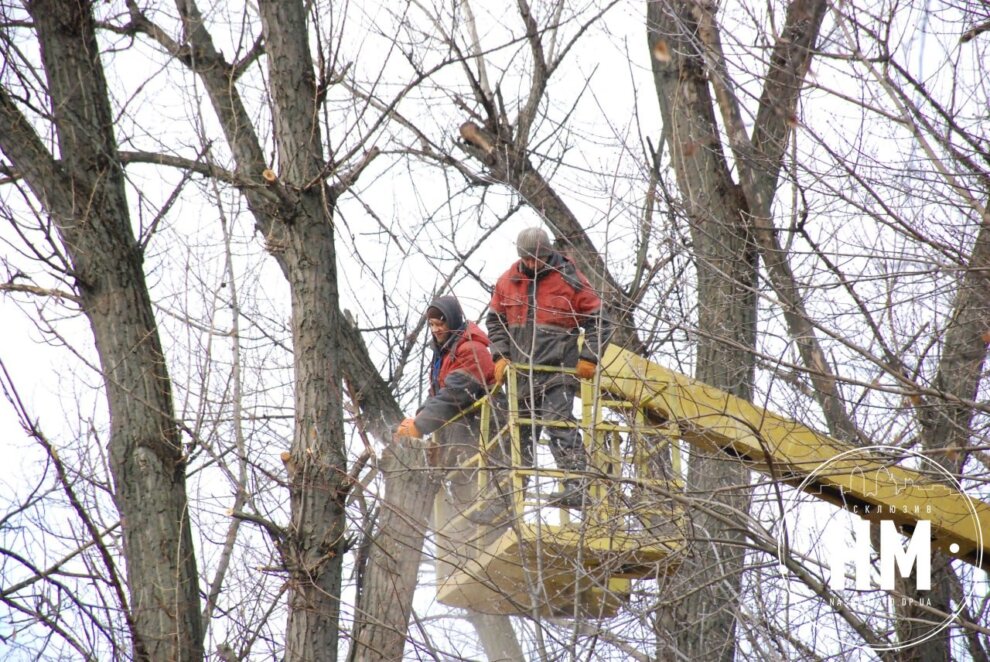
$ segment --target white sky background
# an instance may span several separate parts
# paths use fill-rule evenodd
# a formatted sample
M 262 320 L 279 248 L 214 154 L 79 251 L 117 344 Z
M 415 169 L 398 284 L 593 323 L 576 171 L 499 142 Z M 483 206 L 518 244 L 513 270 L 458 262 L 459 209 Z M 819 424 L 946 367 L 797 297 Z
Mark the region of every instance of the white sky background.
M 646 136 L 657 144 L 660 127 L 644 32 L 642 3 L 622 3 L 588 31 L 551 81 L 545 106 L 548 119 L 533 128 L 537 152 L 564 158 L 552 180 L 622 280 L 628 280 L 647 178 L 641 155 Z M 337 212 L 342 302 L 363 327 L 412 325 L 457 260 L 516 199 L 505 187 L 489 187 L 479 208 L 479 191 L 461 196 L 462 177 L 388 152 L 411 139 L 404 129 L 390 125 L 374 134 L 373 142 L 385 150 Z M 830 92 L 810 90 L 804 99 L 797 147 L 806 166 L 817 165 L 820 177 L 806 179 L 820 194 L 812 196 L 809 230 L 843 268 L 857 276 L 860 295 L 878 306 L 890 296 L 896 304 L 885 321 L 895 340 L 909 337 L 926 322 L 945 323 L 952 268 L 932 274 L 932 263 L 951 267 L 951 249 L 970 245 L 959 235 L 960 213 L 947 208 L 958 201 L 935 188 L 891 186 L 891 196 L 903 196 L 918 212 L 917 225 L 940 235 L 946 250 L 910 246 L 892 229 L 877 226 L 828 189 L 855 199 L 862 197 L 850 178 L 838 176 L 812 134 L 841 151 L 864 148 L 859 167 L 868 172 L 873 160 L 928 165 L 903 131 L 876 122 Z M 201 328 L 229 329 L 219 218 L 200 179 L 189 185 L 149 248 L 146 268 L 177 390 L 176 406 L 183 418 L 195 421 L 202 392 L 221 393 L 229 376 L 230 344 L 216 336 L 188 330 L 177 317 L 193 316 Z M 7 295 L 0 297 L 4 341 L 0 355 L 35 417 L 67 453 L 96 452 L 106 441 L 85 436 L 88 420 L 103 434 L 106 418 L 97 376 L 66 351 L 48 348 L 30 320 L 35 304 L 60 317 L 54 303 Z M 226 150 L 198 81 L 139 39 L 135 45 L 103 60 L 117 104 L 129 99 L 117 130 L 122 148 L 196 155 L 201 145 L 189 122 L 200 115 L 218 158 L 224 162 Z M 239 197 L 224 193 L 225 211 L 233 220 L 239 295 L 262 320 L 259 329 L 243 328 L 246 370 L 252 374 L 251 412 L 292 415 L 287 356 L 270 345 L 271 334 L 288 343 L 288 299 L 285 281 L 267 254 Z M 426 38 L 395 27 L 402 2 L 351 2 L 341 49 L 359 86 L 381 79 L 376 94 L 387 99 L 410 78 L 410 70 L 397 53 L 389 51 L 389 39 Z M 944 85 L 952 62 L 975 73 L 985 41 L 959 47 L 950 40 L 961 31 L 957 18 L 942 13 L 922 30 L 904 28 L 903 48 L 912 54 L 904 58 L 935 88 Z M 456 92 L 471 97 L 457 64 L 436 75 L 398 108 L 439 143 L 451 145 L 466 114 L 451 101 Z M 26 492 L 41 463 L 38 447 L 24 437 L 9 407 L 0 405 L 0 508 Z M 801 241 L 793 263 L 800 279 L 830 286 L 808 290 L 808 305 L 845 337 L 861 338 L 851 302 L 816 260 L 800 258 Z M 524 208 L 466 261 L 470 270 L 490 285 L 514 258 L 512 241 L 518 230 L 539 220 Z M 135 226 L 152 215 L 180 178 L 175 171 L 129 167 Z M 529 84 L 518 72 L 527 66 L 528 48 L 521 42 L 487 53 L 489 77 L 499 80 L 511 116 Z M 912 428 L 898 397 L 873 391 L 856 412 L 862 425 L 888 440 Z M 758 90 L 740 69 L 755 60 L 749 49 L 758 40 L 745 17 L 725 17 L 724 47 L 739 65 L 743 102 L 752 111 Z M 494 49 L 522 29 L 511 2 L 473 2 L 483 44 Z M 759 400 L 820 426 L 817 411 L 767 371 L 759 372 Z M 332 94 L 330 139 L 340 154 L 356 144 L 354 103 L 341 87 Z M 205 516 L 223 523 L 229 484 L 208 469 L 190 477 Z M 257 426 L 253 440 L 259 463 L 279 472 L 278 453 L 288 447 L 288 420 Z M 763 302 L 760 347 L 767 356 L 795 360 L 773 306 Z M 863 93 L 838 63 L 817 60 L 810 81 L 828 90 L 858 96 Z M 241 7 L 220 2 L 210 15 L 217 45 L 230 58 L 241 35 L 221 28 L 226 19 L 239 20 Z M 481 285 L 462 271 L 453 282 L 470 318 L 480 318 L 489 299 Z M 869 383 L 876 369 L 841 343 L 826 343 L 842 372 Z M 58 328 L 84 356 L 92 357 L 89 328 L 77 318 L 58 321 Z M 422 398 L 418 350 L 405 372 L 403 401 L 410 413 Z M 642 311 L 644 327 L 657 315 L 690 331 L 692 324 L 664 299 Z M 651 260 L 677 250 L 675 233 L 661 224 L 651 238 Z M 690 373 L 693 354 L 687 344 L 661 348 L 664 363 Z M 263 118 L 264 78 L 251 74 L 239 86 Z M 386 370 L 387 346 L 405 335 L 401 328 L 388 336 L 368 334 L 369 345 Z M 42 286 L 51 284 L 7 246 L 1 249 L 9 265 L 30 272 Z M 974 122 L 989 96 L 984 82 L 971 84 Z M 275 490 L 264 496 L 276 519 L 286 495 Z M 410 5 L 408 22 L 424 32 L 430 30 L 420 10 Z M 203 349 L 209 343 L 217 363 L 204 373 Z M 867 99 L 873 105 L 890 106 L 874 85 Z M 844 50 L 840 31 L 831 29 L 829 49 Z M 4 204 L 21 207 L 9 186 L 0 190 Z M 915 274 L 895 284 L 884 276 L 895 270 Z M 436 46 L 425 55 L 426 67 L 446 54 Z M 781 190 L 779 209 L 789 209 L 791 192 Z M 912 11 L 904 11 L 904 26 L 919 25 Z M 378 115 L 373 109 L 362 116 L 360 127 Z M 152 206 L 139 208 L 138 187 Z M 4 241 L 14 241 L 6 224 L 0 228 Z M 200 550 L 200 561 L 209 567 L 210 553 Z M 218 424 L 212 431 L 221 438 L 228 428 Z M 474 172 L 479 166 L 455 150 Z M 861 258 L 867 245 L 875 258 Z M 106 41 L 127 46 L 121 37 Z M 777 224 L 788 223 L 783 210 Z

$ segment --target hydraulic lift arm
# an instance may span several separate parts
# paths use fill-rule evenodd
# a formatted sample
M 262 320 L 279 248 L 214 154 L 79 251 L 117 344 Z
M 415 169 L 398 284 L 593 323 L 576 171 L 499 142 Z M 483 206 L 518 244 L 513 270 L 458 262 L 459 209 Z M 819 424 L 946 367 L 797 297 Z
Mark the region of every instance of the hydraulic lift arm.
M 657 418 L 677 425 L 682 439 L 695 446 L 722 452 L 746 462 L 749 467 L 792 485 L 802 485 L 808 493 L 841 506 L 858 506 L 855 511 L 866 518 L 880 510 L 885 518 L 894 520 L 906 532 L 911 532 L 921 519 L 930 520 L 933 547 L 961 560 L 990 571 L 990 551 L 987 538 L 990 534 L 990 506 L 931 476 L 896 465 L 879 455 L 864 462 L 863 453 L 850 453 L 855 447 L 835 440 L 794 421 L 768 411 L 742 399 L 668 369 L 614 345 L 607 346 L 601 361 L 600 390 L 639 404 Z M 864 470 L 885 468 L 874 472 L 880 479 L 863 481 Z M 827 462 L 829 471 L 817 472 Z

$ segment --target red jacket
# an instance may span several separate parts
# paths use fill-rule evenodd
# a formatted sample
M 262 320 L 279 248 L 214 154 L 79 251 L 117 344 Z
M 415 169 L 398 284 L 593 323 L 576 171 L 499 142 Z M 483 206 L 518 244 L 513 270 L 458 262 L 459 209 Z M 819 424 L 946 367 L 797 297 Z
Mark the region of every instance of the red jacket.
M 455 298 L 447 296 L 438 298 L 430 305 L 443 311 L 448 325 L 452 330 L 450 337 L 441 345 L 432 342 L 434 353 L 429 372 L 430 384 L 430 395 L 415 417 L 416 428 L 423 435 L 431 434 L 486 394 L 489 387 L 494 384 L 494 363 L 489 349 L 490 341 L 486 334 L 473 322 L 465 322 L 459 304 Z
M 608 334 L 608 330 L 600 299 L 586 278 L 571 261 L 558 253 L 552 253 L 544 268 L 535 274 L 527 273 L 520 260 L 515 263 L 497 280 L 486 321 L 492 344 L 494 358 L 506 357 L 513 362 L 555 366 L 573 367 L 580 357 L 595 362 Z M 581 329 L 585 330 L 585 341 L 579 357 L 577 339 Z
M 440 352 L 438 369 L 431 371 L 431 396 L 437 395 L 445 388 L 453 375 L 460 374 L 468 379 L 486 387 L 494 384 L 494 363 L 489 347 L 491 343 L 484 331 L 473 322 L 468 321 L 463 330 L 452 335 L 453 347 L 448 351 Z

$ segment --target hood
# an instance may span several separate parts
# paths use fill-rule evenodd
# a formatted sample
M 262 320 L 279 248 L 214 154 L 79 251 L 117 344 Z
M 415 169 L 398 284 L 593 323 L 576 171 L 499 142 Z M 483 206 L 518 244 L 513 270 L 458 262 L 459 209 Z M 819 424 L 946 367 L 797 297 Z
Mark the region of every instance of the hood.
M 452 296 L 441 296 L 433 300 L 428 309 L 427 317 L 429 317 L 429 309 L 433 308 L 439 311 L 442 315 L 449 329 L 454 332 L 461 330 L 465 323 L 462 309 L 456 297 Z
M 490 340 L 483 330 L 475 323 L 464 319 L 463 311 L 456 297 L 449 296 L 435 298 L 430 307 L 438 310 L 443 316 L 451 330 L 451 335 L 442 346 L 438 346 L 431 334 L 429 343 L 437 353 L 446 353 L 462 339 L 479 342 L 486 346 L 490 346 Z

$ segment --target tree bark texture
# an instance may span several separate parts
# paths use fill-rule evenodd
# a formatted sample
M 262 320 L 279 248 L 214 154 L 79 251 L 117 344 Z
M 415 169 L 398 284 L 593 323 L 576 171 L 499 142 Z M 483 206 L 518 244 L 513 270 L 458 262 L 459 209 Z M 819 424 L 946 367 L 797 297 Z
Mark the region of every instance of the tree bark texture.
M 963 265 L 952 313 L 944 333 L 941 357 L 933 386 L 945 400 L 920 410 L 924 445 L 926 449 L 961 449 L 971 445 L 973 404 L 978 397 L 980 385 L 986 373 L 985 366 L 990 340 L 990 215 L 984 210 L 968 263 Z M 956 450 L 942 456 L 948 470 L 958 475 L 965 456 L 963 452 Z
M 133 635 L 134 658 L 156 660 L 202 660 L 203 648 L 198 578 L 185 490 L 185 456 L 173 415 L 171 385 L 142 268 L 142 252 L 131 228 L 122 169 L 118 158 L 111 110 L 89 3 L 81 0 L 38 0 L 28 4 L 40 42 L 60 161 L 55 161 L 4 91 L 0 100 L 0 144 L 53 219 L 72 266 L 72 274 L 93 333 L 103 373 L 110 414 L 109 459 L 115 487 L 114 499 L 121 516 L 130 600 L 128 619 Z
M 751 234 L 743 214 L 744 201 L 732 181 L 721 146 L 704 62 L 696 35 L 699 28 L 691 12 L 691 3 L 664 0 L 647 4 L 648 37 L 665 135 L 690 226 L 698 283 L 698 357 L 695 377 L 745 399 L 750 399 L 753 378 L 756 313 L 757 260 Z M 665 651 L 673 659 L 675 653 L 688 659 L 733 660 L 735 648 L 735 616 L 744 558 L 742 534 L 711 517 L 693 515 L 693 553 L 678 574 L 680 600 L 660 620 L 678 628 L 667 640 L 677 651 Z M 687 489 L 692 496 L 744 513 L 748 511 L 748 472 L 743 466 L 720 457 L 693 455 L 690 461 Z
M 343 501 L 345 494 L 346 465 L 342 414 L 341 331 L 333 219 L 333 201 L 324 182 L 324 163 L 314 72 L 309 47 L 305 5 L 300 1 L 263 0 L 259 5 L 268 64 L 279 178 L 286 200 L 287 215 L 274 221 L 284 229 L 282 250 L 291 292 L 295 405 L 295 426 L 291 452 L 293 471 L 289 478 L 291 517 L 288 567 L 290 573 L 289 616 L 286 637 L 286 659 L 306 662 L 337 659 L 341 584 L 345 526 Z

